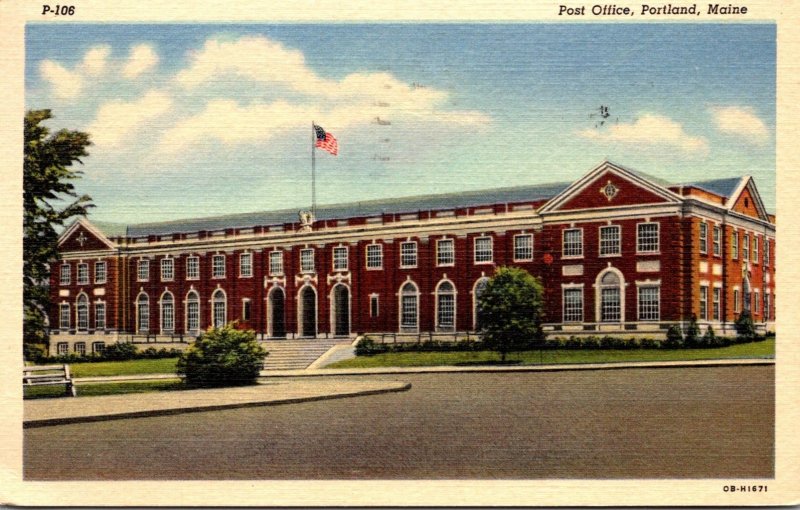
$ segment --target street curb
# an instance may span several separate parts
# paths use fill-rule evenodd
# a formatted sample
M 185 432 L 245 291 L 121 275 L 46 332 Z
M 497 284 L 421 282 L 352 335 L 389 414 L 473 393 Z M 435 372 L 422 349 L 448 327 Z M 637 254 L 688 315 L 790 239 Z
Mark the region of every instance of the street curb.
M 400 387 L 357 391 L 357 392 L 298 397 L 252 402 L 198 406 L 191 407 L 116 413 L 107 415 L 81 416 L 43 419 L 23 421 L 23 429 L 69 424 L 108 421 L 124 419 L 173 415 L 200 412 L 281 405 L 320 401 L 406 391 L 412 387 L 411 383 L 405 383 Z

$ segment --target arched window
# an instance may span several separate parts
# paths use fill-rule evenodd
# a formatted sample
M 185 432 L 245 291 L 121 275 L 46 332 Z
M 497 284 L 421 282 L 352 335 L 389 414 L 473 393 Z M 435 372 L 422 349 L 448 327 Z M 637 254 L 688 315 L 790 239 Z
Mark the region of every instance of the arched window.
M 77 317 L 77 331 L 87 331 L 89 323 L 88 310 L 88 297 L 82 293 L 78 296 L 76 305 Z
M 453 285 L 450 281 L 444 280 L 438 286 L 436 292 L 436 327 L 437 331 L 455 331 L 455 308 L 456 304 L 455 297 L 455 289 Z
M 286 336 L 285 315 L 285 294 L 283 289 L 279 286 L 275 286 L 269 291 L 268 300 L 269 336 L 276 337 L 282 338 Z
M 316 337 L 317 333 L 317 296 L 315 288 L 310 285 L 305 285 L 299 292 L 299 305 L 298 310 L 299 332 L 301 337 Z
M 478 279 L 474 287 L 473 294 L 473 324 L 475 330 L 480 330 L 482 322 L 482 313 L 479 300 L 488 283 L 489 279 L 485 277 Z
M 214 328 L 221 328 L 227 323 L 226 297 L 225 293 L 220 288 L 212 295 L 212 305 L 213 309 L 212 324 Z
M 400 328 L 401 332 L 418 332 L 418 290 L 415 284 L 411 282 L 407 282 L 401 289 L 400 296 Z
M 599 277 L 597 286 L 599 307 L 599 322 L 623 322 L 623 314 L 624 298 L 622 281 L 618 272 L 613 270 L 608 270 Z
M 137 299 L 137 312 L 136 317 L 137 323 L 136 332 L 149 333 L 149 318 L 150 314 L 149 305 L 149 298 L 147 294 L 141 293 Z
M 194 291 L 190 291 L 187 296 L 186 303 L 186 332 L 191 335 L 196 334 L 200 328 L 200 302 L 198 294 Z
M 161 296 L 161 331 L 164 333 L 170 333 L 174 332 L 174 298 L 172 294 L 167 292 Z

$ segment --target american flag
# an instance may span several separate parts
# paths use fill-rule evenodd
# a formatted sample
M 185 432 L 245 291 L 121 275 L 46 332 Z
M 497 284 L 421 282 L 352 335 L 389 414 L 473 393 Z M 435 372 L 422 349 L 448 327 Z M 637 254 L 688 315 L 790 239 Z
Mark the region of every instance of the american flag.
M 315 146 L 324 150 L 335 156 L 338 154 L 338 144 L 336 138 L 331 133 L 327 132 L 321 127 L 317 125 L 314 125 L 316 140 Z

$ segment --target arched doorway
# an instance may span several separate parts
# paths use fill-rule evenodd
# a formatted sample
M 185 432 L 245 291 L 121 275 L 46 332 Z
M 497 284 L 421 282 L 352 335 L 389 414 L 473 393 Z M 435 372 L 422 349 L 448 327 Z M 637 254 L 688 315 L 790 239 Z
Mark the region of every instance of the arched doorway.
M 339 283 L 333 287 L 332 294 L 332 313 L 334 329 L 334 336 L 349 336 L 350 332 L 350 292 L 346 285 Z
M 300 337 L 316 337 L 317 325 L 316 292 L 312 286 L 306 285 L 300 290 L 299 298 Z
M 270 292 L 268 298 L 269 320 L 269 332 L 271 337 L 282 338 L 286 336 L 285 319 L 285 295 L 282 288 L 275 286 Z

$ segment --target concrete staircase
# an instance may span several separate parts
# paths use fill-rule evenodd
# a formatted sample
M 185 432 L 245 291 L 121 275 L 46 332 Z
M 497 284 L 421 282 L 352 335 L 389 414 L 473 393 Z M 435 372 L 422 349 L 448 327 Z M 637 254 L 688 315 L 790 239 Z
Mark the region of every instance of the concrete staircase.
M 353 339 L 343 338 L 332 338 L 328 339 L 318 338 L 307 338 L 305 339 L 285 339 L 264 341 L 260 343 L 269 353 L 265 362 L 264 370 L 282 370 L 305 369 L 334 346 L 341 343 L 351 343 Z

